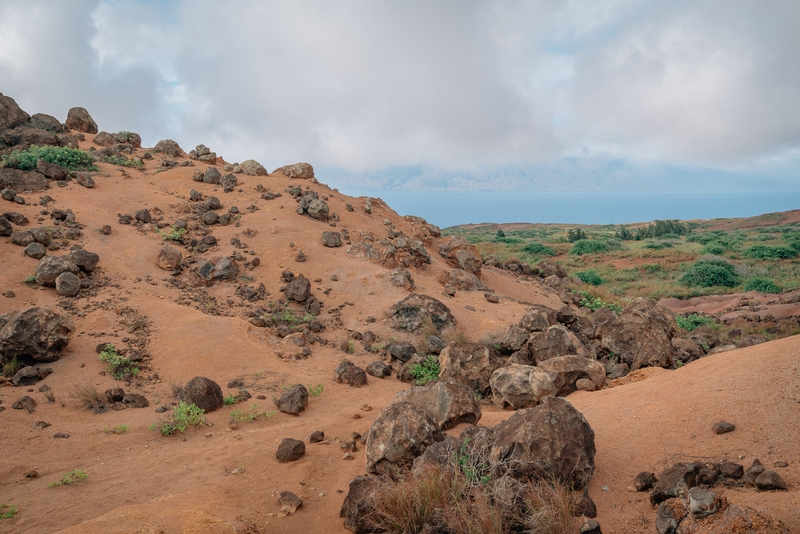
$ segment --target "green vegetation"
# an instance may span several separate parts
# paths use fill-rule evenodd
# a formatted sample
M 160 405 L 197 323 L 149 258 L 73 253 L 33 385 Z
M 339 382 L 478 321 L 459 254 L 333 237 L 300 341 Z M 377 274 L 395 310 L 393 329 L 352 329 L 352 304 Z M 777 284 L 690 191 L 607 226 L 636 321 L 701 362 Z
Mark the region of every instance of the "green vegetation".
M 421 386 L 438 379 L 441 370 L 438 360 L 432 355 L 428 355 L 426 359 L 420 364 L 415 364 L 411 365 L 409 372 L 417 385 Z
M 591 270 L 576 272 L 575 276 L 585 283 L 596 286 L 602 285 L 603 281 L 596 271 Z
M 740 281 L 733 264 L 723 259 L 709 258 L 698 260 L 681 278 L 681 283 L 690 287 L 695 286 L 703 288 L 716 286 L 733 287 L 739 285 Z
M 62 476 L 60 480 L 49 483 L 47 487 L 54 487 L 72 484 L 76 482 L 86 480 L 88 479 L 88 475 L 85 470 L 80 470 L 76 469 L 69 472 Z
M 180 241 L 187 232 L 187 228 L 176 228 L 175 226 L 171 226 L 169 232 L 165 232 L 161 229 L 157 229 L 156 232 L 163 237 L 164 240 Z
M 743 256 L 750 258 L 760 259 L 764 260 L 771 259 L 787 259 L 796 258 L 798 255 L 798 251 L 791 247 L 755 245 L 744 251 Z
M 32 284 L 36 282 L 36 278 L 35 275 L 29 275 L 22 281 L 27 284 Z
M 288 302 L 282 306 L 270 303 L 271 313 L 264 314 L 262 317 L 267 324 L 284 323 L 290 326 L 299 325 L 309 323 L 316 319 L 315 315 L 306 312 L 301 310 L 294 310 L 290 308 Z
M 655 220 L 653 223 L 637 228 L 634 238 L 637 240 L 641 240 L 649 238 L 654 238 L 662 236 L 669 236 L 669 238 L 676 238 L 689 233 L 689 228 L 678 220 Z
M 234 394 L 230 394 L 226 396 L 223 398 L 224 405 L 228 406 L 237 403 L 238 399 L 237 396 L 233 395 Z
M 103 427 L 102 431 L 107 434 L 115 434 L 119 435 L 126 434 L 131 428 L 127 425 L 117 425 L 113 427 L 105 426 Z
M 315 385 L 307 384 L 307 389 L 309 396 L 313 398 L 318 396 L 322 394 L 324 388 L 323 384 L 319 383 Z
M 577 229 L 572 229 L 568 230 L 567 235 L 567 241 L 571 243 L 575 243 L 577 241 L 584 240 L 588 239 L 588 236 L 584 230 L 579 228 Z
M 770 280 L 758 277 L 749 279 L 745 284 L 743 289 L 746 291 L 757 291 L 765 293 L 778 294 L 782 291 L 780 286 Z
M 2 372 L 3 376 L 9 377 L 13 377 L 21 368 L 21 363 L 16 355 L 7 361 L 3 363 L 2 368 Z
M 25 170 L 35 170 L 40 159 L 65 167 L 71 170 L 86 170 L 97 171 L 94 157 L 86 151 L 66 147 L 44 146 L 32 145 L 28 150 L 15 150 L 9 155 L 2 155 L 2 161 L 5 166 L 13 167 Z
M 593 296 L 589 293 L 585 291 L 577 291 L 575 292 L 583 297 L 579 304 L 580 307 L 586 308 L 592 311 L 596 311 L 601 308 L 607 308 L 618 315 L 622 313 L 624 307 L 618 303 L 604 301 L 600 296 Z
M 610 251 L 608 245 L 605 241 L 582 239 L 574 242 L 572 247 L 569 252 L 570 255 L 580 255 L 601 253 Z
M 691 332 L 701 326 L 708 324 L 715 324 L 714 320 L 710 317 L 693 313 L 686 316 L 676 316 L 675 318 L 679 327 L 689 332 Z
M 143 162 L 140 160 L 134 160 L 128 159 L 124 157 L 111 155 L 107 155 L 102 160 L 106 162 L 117 166 L 130 167 L 134 167 L 139 168 L 143 166 Z
M 159 432 L 163 435 L 170 435 L 178 433 L 183 433 L 190 426 L 199 426 L 205 424 L 204 410 L 193 404 L 188 404 L 181 400 L 178 405 L 173 408 L 172 417 L 172 421 L 153 423 L 150 428 Z
M 531 243 L 526 245 L 522 249 L 523 251 L 533 256 L 544 255 L 553 256 L 557 253 L 551 248 L 546 246 L 539 243 Z
M 235 422 L 244 422 L 253 421 L 263 416 L 267 420 L 277 413 L 274 411 L 270 412 L 260 411 L 258 404 L 254 403 L 249 410 L 242 410 L 236 409 L 231 411 L 231 420 Z
M 7 505 L 4 503 L 0 503 L 0 519 L 9 519 L 14 517 L 18 512 L 18 510 L 15 505 Z
M 100 361 L 109 365 L 108 370 L 116 380 L 122 380 L 126 374 L 130 374 L 134 376 L 138 375 L 140 372 L 138 365 L 127 358 L 118 354 L 113 344 L 107 344 L 99 356 Z

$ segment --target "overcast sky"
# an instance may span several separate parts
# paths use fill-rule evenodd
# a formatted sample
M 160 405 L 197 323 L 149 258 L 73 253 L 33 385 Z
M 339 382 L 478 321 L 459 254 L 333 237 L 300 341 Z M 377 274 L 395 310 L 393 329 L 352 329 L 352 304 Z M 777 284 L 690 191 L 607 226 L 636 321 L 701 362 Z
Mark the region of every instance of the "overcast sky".
M 270 168 L 299 161 L 355 173 L 416 166 L 452 171 L 552 164 L 569 157 L 720 170 L 757 175 L 768 174 L 800 182 L 800 2 L 595 0 L 546 2 L 370 1 L 70 0 L 1 0 L 0 5 L 0 92 L 12 96 L 28 113 L 45 112 L 64 120 L 70 106 L 86 106 L 103 131 L 136 130 L 150 147 L 163 137 L 177 140 L 186 151 L 202 142 L 231 162 L 255 158 Z

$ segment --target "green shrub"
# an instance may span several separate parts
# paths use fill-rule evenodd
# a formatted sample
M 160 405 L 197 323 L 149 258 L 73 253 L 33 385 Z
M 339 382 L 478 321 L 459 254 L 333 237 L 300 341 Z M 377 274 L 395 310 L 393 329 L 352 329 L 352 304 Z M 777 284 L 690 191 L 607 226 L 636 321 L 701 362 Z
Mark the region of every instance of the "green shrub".
M 4 503 L 0 503 L 0 519 L 9 519 L 14 517 L 18 512 L 18 510 L 15 505 L 7 505 Z
M 788 259 L 797 257 L 799 251 L 789 247 L 773 246 L 755 245 L 745 250 L 743 254 L 745 257 L 757 259 Z
M 673 244 L 669 242 L 662 242 L 656 243 L 650 242 L 652 243 L 647 243 L 643 245 L 643 249 L 661 250 L 667 248 L 672 248 Z
M 275 411 L 270 412 L 260 411 L 258 404 L 254 403 L 249 410 L 242 410 L 236 409 L 231 411 L 231 420 L 235 422 L 244 422 L 253 421 L 262 416 L 267 419 L 275 415 Z
M 714 323 L 714 320 L 710 317 L 693 313 L 686 316 L 676 316 L 675 319 L 679 327 L 689 332 L 691 332 L 697 328 L 706 324 Z
M 314 385 L 311 384 L 307 385 L 307 389 L 309 396 L 313 398 L 321 395 L 324 389 L 324 385 L 321 383 Z
M 539 243 L 530 243 L 523 247 L 522 251 L 532 255 L 544 255 L 553 256 L 557 253 L 551 248 L 546 246 Z
M 711 287 L 715 286 L 732 287 L 737 286 L 740 282 L 734 266 L 723 259 L 700 259 L 681 277 L 680 282 L 685 285 L 691 287 Z
M 118 354 L 113 344 L 107 344 L 99 356 L 100 361 L 108 364 L 108 370 L 116 380 L 122 380 L 125 374 L 129 373 L 135 376 L 139 374 L 140 370 L 137 364 L 131 361 L 127 358 Z
M 707 244 L 701 249 L 701 254 L 708 255 L 720 255 L 730 249 L 722 243 L 718 241 L 712 241 Z
M 47 487 L 55 487 L 65 485 L 69 485 L 76 482 L 88 479 L 88 474 L 83 470 L 79 470 L 75 469 L 65 474 L 60 480 L 49 483 Z
M 577 229 L 573 229 L 569 230 L 567 235 L 567 239 L 571 244 L 577 241 L 582 240 L 588 239 L 588 236 L 584 230 L 579 228 Z
M 156 232 L 163 237 L 164 240 L 180 241 L 182 237 L 186 234 L 187 230 L 186 228 L 176 228 L 175 226 L 171 226 L 169 232 L 166 232 L 160 229 L 157 229 Z
M 621 314 L 624 308 L 621 304 L 617 303 L 604 301 L 601 297 L 594 297 L 586 291 L 577 291 L 575 292 L 583 297 L 579 303 L 579 307 L 583 307 L 595 312 L 599 309 L 604 307 L 609 309 L 617 315 Z
M 94 157 L 89 153 L 85 151 L 66 147 L 44 146 L 40 146 L 32 145 L 28 150 L 15 150 L 9 155 L 2 156 L 2 161 L 8 166 L 18 168 L 24 170 L 32 170 L 36 168 L 37 162 L 41 159 L 67 168 L 71 170 L 98 170 L 96 166 Z
M 575 273 L 575 276 L 585 283 L 596 286 L 602 285 L 603 281 L 597 272 L 593 270 L 588 270 Z
M 640 266 L 644 272 L 648 274 L 652 274 L 663 273 L 665 270 L 663 266 L 659 264 L 644 264 Z
M 228 406 L 231 405 L 235 404 L 238 400 L 237 396 L 233 395 L 234 394 L 230 394 L 226 396 L 225 396 L 223 400 L 224 405 Z
M 777 284 L 770 280 L 756 277 L 750 279 L 745 283 L 744 290 L 747 291 L 759 291 L 759 292 L 775 294 L 781 293 L 782 289 Z
M 173 407 L 172 420 L 167 422 L 154 423 L 150 428 L 154 430 L 160 431 L 162 435 L 169 435 L 177 433 L 182 433 L 190 426 L 199 426 L 205 424 L 204 414 L 204 410 L 194 404 L 188 404 L 184 401 L 180 401 L 178 405 Z
M 438 361 L 433 355 L 429 355 L 423 363 L 411 365 L 409 372 L 417 385 L 421 386 L 438 379 L 441 370 Z
M 569 255 L 582 255 L 587 254 L 608 252 L 609 249 L 605 241 L 583 239 L 574 242 L 572 247 L 569 252 Z

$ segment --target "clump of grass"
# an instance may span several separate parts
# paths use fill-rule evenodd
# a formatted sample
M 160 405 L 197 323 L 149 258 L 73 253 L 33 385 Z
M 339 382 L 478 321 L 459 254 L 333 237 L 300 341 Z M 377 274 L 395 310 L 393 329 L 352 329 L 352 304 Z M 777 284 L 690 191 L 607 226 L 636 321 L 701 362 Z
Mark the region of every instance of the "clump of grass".
M 67 147 L 45 146 L 40 146 L 32 145 L 29 149 L 23 150 L 15 150 L 9 155 L 3 155 L 2 160 L 5 165 L 25 170 L 34 170 L 37 166 L 37 162 L 41 159 L 51 163 L 65 167 L 71 170 L 85 170 L 98 171 L 94 157 L 88 152 L 81 150 Z
M 237 403 L 238 399 L 237 396 L 233 395 L 234 394 L 230 394 L 226 396 L 225 396 L 223 400 L 224 405 L 228 406 Z
M 137 159 L 135 160 L 128 159 L 124 157 L 111 155 L 108 155 L 103 158 L 105 162 L 107 162 L 117 166 L 130 167 L 136 167 L 138 168 L 143 166 L 143 162 Z
M 410 375 L 415 379 L 415 384 L 421 386 L 438 379 L 441 369 L 438 361 L 433 355 L 428 355 L 424 361 L 420 364 L 412 364 L 409 370 Z
M 32 284 L 36 282 L 36 278 L 35 275 L 29 275 L 22 281 L 27 284 Z
M 307 389 L 310 397 L 314 398 L 322 394 L 324 387 L 323 383 L 319 383 L 315 385 L 307 384 Z
M 124 425 L 117 425 L 113 427 L 105 426 L 103 427 L 102 431 L 107 434 L 114 434 L 119 435 L 126 434 L 130 429 L 129 425 L 122 424 Z
M 21 363 L 16 355 L 7 361 L 3 363 L 2 368 L 2 374 L 7 377 L 12 377 L 21 369 Z
M 583 297 L 579 304 L 580 307 L 586 308 L 592 311 L 596 311 L 603 307 L 608 308 L 617 315 L 621 314 L 624 308 L 621 304 L 604 300 L 598 296 L 592 296 L 588 291 L 577 291 L 575 292 Z
M 140 370 L 137 364 L 131 361 L 117 352 L 113 344 L 107 344 L 104 349 L 99 355 L 99 360 L 109 365 L 108 370 L 116 380 L 122 380 L 127 373 L 135 376 L 139 374 Z
M 170 421 L 154 423 L 150 426 L 151 430 L 159 431 L 163 435 L 170 435 L 185 432 L 189 426 L 199 426 L 205 424 L 204 410 L 194 404 L 188 404 L 181 400 L 178 405 L 174 407 Z
M 339 349 L 347 353 L 352 354 L 355 352 L 355 342 L 351 339 L 344 339 L 339 342 Z
M 98 391 L 94 385 L 86 381 L 85 383 L 74 385 L 70 391 L 71 396 L 78 402 L 79 407 L 90 409 L 95 413 L 99 411 L 101 406 L 105 405 L 105 398 Z
M 157 229 L 156 232 L 163 237 L 164 240 L 180 241 L 187 232 L 187 228 L 178 228 L 173 225 L 168 232 L 166 232 L 160 229 Z
M 253 421 L 263 416 L 265 419 L 269 419 L 276 413 L 275 411 L 269 412 L 265 411 L 261 411 L 257 403 L 254 403 L 249 410 L 242 410 L 236 409 L 231 411 L 231 420 L 235 422 L 244 422 Z
M 4 503 L 0 503 L 0 519 L 9 519 L 14 517 L 18 512 L 18 510 L 15 505 L 8 505 Z
M 170 395 L 175 399 L 178 399 L 180 394 L 184 387 L 183 383 L 176 380 L 168 380 L 168 387 L 170 391 Z
M 69 472 L 62 476 L 60 480 L 49 483 L 47 487 L 54 487 L 72 484 L 76 482 L 86 480 L 88 479 L 88 475 L 85 470 L 80 470 L 76 469 Z
M 716 322 L 710 317 L 694 313 L 686 316 L 676 316 L 675 319 L 679 327 L 689 332 L 691 332 L 697 328 L 707 324 L 713 324 Z

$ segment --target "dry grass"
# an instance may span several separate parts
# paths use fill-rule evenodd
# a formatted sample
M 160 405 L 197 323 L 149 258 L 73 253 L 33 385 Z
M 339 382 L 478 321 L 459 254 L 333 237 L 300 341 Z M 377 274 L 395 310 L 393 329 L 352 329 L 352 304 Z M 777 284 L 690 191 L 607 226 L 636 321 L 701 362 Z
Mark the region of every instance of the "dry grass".
M 167 381 L 170 394 L 173 398 L 177 400 L 185 385 L 181 382 L 176 380 L 171 379 Z
M 100 406 L 105 403 L 105 399 L 91 383 L 87 382 L 85 383 L 73 385 L 70 390 L 70 394 L 77 402 L 78 406 L 86 409 L 90 409 L 95 412 L 99 411 Z

